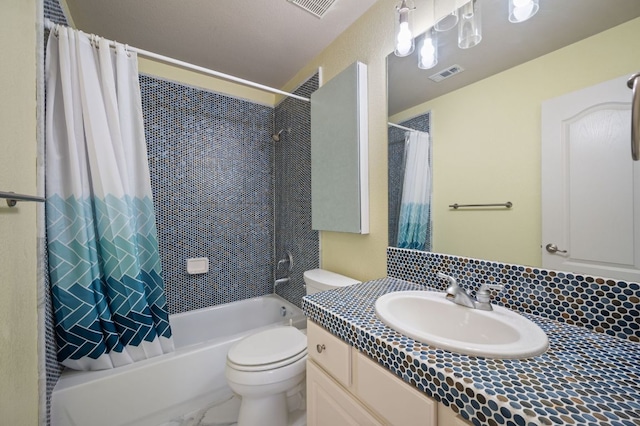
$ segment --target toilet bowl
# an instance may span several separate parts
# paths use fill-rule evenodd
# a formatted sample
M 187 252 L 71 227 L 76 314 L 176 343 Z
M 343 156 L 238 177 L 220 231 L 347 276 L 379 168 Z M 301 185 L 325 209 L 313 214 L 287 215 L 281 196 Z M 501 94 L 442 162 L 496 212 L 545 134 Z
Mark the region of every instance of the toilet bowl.
M 238 426 L 249 425 L 283 426 L 288 424 L 287 391 L 300 384 L 305 379 L 307 348 L 306 336 L 295 327 L 285 326 L 270 329 L 251 335 L 235 344 L 228 352 L 225 375 L 230 388 L 242 397 L 238 421 Z
M 241 403 L 237 426 L 284 426 L 290 424 L 288 400 L 304 401 L 298 395 L 305 390 L 304 382 L 306 375 L 307 343 L 306 335 L 296 328 L 289 326 L 271 328 L 246 337 L 232 346 L 228 353 L 225 370 L 225 377 L 230 388 L 241 397 Z M 331 272 L 319 269 L 304 272 L 304 280 L 306 284 L 307 294 L 358 283 L 356 280 Z

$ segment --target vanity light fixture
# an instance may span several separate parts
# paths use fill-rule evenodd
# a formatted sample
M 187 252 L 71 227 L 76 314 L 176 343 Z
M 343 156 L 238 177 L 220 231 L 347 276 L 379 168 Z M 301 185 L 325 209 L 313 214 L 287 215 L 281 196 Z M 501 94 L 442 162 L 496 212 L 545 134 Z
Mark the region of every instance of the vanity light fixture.
M 520 23 L 525 21 L 529 19 L 537 13 L 539 9 L 539 0 L 509 0 L 509 21 L 513 23 Z
M 426 32 L 421 44 L 419 52 L 418 65 L 419 69 L 430 69 L 436 66 L 438 62 L 437 33 L 434 27 Z
M 395 46 L 395 56 L 402 57 L 410 55 L 414 50 L 414 40 L 412 24 L 411 13 L 415 8 L 407 5 L 408 1 L 406 0 L 402 0 L 400 5 L 396 7 Z
M 482 29 L 480 0 L 432 0 L 434 8 L 434 17 L 441 17 L 425 34 L 420 43 L 418 54 L 418 68 L 423 69 L 430 69 L 438 65 L 438 32 L 446 31 L 455 27 L 457 22 L 458 38 L 458 47 L 462 49 L 469 49 L 480 43 L 482 39 Z M 415 8 L 410 0 L 401 0 L 400 5 L 396 6 L 395 25 L 395 55 L 401 57 L 407 56 L 413 53 L 415 45 L 412 24 L 412 13 Z M 509 7 L 509 21 L 513 23 L 523 22 L 534 16 L 539 11 L 539 0 L 507 0 Z M 459 9 L 455 6 L 464 3 Z

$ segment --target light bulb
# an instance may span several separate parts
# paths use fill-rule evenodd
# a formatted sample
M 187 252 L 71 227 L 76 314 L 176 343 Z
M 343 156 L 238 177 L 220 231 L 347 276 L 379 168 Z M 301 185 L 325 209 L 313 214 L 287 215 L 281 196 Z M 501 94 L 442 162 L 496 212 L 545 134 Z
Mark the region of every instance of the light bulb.
M 515 7 L 513 13 L 514 16 L 518 22 L 522 22 L 530 17 L 533 6 L 530 2 L 528 5 L 521 7 Z
M 432 68 L 436 66 L 438 61 L 437 54 L 437 44 L 436 39 L 431 36 L 427 36 L 423 41 L 419 56 L 418 67 L 421 69 L 428 69 Z
M 414 8 L 412 6 L 413 2 L 410 0 L 402 0 L 401 4 L 396 7 L 395 36 L 395 55 L 401 57 L 407 56 L 414 51 L 414 41 L 412 27 L 412 20 L 411 13 Z
M 527 20 L 536 14 L 539 8 L 538 0 L 510 0 L 509 5 L 509 21 L 513 23 L 518 23 L 523 22 Z
M 398 32 L 396 44 L 396 49 L 399 55 L 407 55 L 411 53 L 412 47 L 412 40 L 413 38 L 407 22 L 400 23 L 400 28 Z

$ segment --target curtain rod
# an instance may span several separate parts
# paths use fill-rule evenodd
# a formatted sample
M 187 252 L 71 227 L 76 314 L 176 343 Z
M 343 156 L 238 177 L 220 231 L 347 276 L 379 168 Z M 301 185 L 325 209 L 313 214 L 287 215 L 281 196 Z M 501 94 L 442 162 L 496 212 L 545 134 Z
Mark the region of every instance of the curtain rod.
M 387 122 L 388 126 L 395 127 L 404 130 L 409 131 L 413 131 L 423 133 L 428 133 L 426 132 L 414 129 L 400 125 L 391 122 Z
M 127 45 L 127 49 L 140 55 L 155 59 L 199 72 L 252 87 L 269 92 L 283 95 L 307 102 L 311 102 L 309 98 L 304 97 L 257 83 L 227 74 L 216 71 L 186 62 L 162 55 Z M 45 19 L 45 28 L 52 30 L 58 25 L 65 26 L 55 23 L 49 19 Z M 111 47 L 115 46 L 115 41 L 108 40 Z

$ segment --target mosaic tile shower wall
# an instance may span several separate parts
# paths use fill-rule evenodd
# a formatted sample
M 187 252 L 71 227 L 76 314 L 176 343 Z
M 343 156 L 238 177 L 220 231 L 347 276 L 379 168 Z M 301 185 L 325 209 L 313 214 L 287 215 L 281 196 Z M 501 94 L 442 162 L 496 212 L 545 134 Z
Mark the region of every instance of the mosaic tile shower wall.
M 38 284 L 44 287 L 45 311 L 44 325 L 45 327 L 45 348 L 46 362 L 45 366 L 46 370 L 46 386 L 45 390 L 46 402 L 46 423 L 50 424 L 50 409 L 51 395 L 54 388 L 62 371 L 62 367 L 57 360 L 57 349 L 54 330 L 52 301 L 50 289 L 49 275 L 45 272 L 43 274 L 43 282 Z M 57 0 L 44 0 L 43 5 L 43 14 L 45 19 L 49 19 L 55 23 L 66 25 L 67 20 L 61 7 Z M 43 256 L 42 263 L 42 271 L 48 271 L 48 256 Z M 45 29 L 44 34 L 44 44 L 46 52 L 46 45 L 49 35 L 49 31 Z M 46 248 L 46 240 L 44 245 Z M 43 69 L 45 64 L 42 64 Z
M 301 299 L 305 294 L 303 276 L 304 271 L 318 267 L 319 261 L 318 232 L 311 229 L 311 164 L 310 103 L 292 98 L 287 98 L 276 107 L 274 132 L 282 131 L 279 142 L 274 142 L 275 152 L 274 168 L 275 188 L 276 229 L 275 233 L 276 261 L 286 258 L 287 249 L 293 255 L 293 268 L 289 272 L 286 264 L 277 269 L 276 262 L 275 278 L 289 277 L 289 282 L 277 285 L 276 293 L 300 307 Z M 308 98 L 318 87 L 318 73 L 299 87 L 294 93 Z
M 159 247 L 163 267 L 168 308 L 172 314 L 272 293 L 273 233 L 272 126 L 273 108 L 147 76 L 141 74 L 140 81 L 151 177 L 157 220 Z M 211 265 L 208 274 L 187 275 L 186 259 L 207 256 Z
M 49 19 L 55 23 L 65 25 L 67 25 L 67 20 L 63 10 L 58 0 L 44 0 L 43 4 L 44 18 Z
M 388 220 L 389 246 L 396 246 L 397 240 L 398 223 L 402 193 L 402 188 L 404 176 L 404 160 L 405 138 L 406 131 L 389 125 L 388 132 Z M 418 131 L 430 132 L 430 115 L 427 113 L 415 117 L 398 124 Z M 431 238 L 427 237 L 429 250 L 431 246 Z M 432 232 L 430 226 L 428 232 Z
M 456 278 L 461 286 L 473 293 L 484 282 L 504 285 L 503 289 L 494 294 L 494 303 L 518 311 L 537 315 L 561 322 L 585 327 L 592 330 L 635 342 L 640 342 L 640 284 L 636 283 L 524 266 L 443 254 L 391 248 L 387 248 L 387 276 L 435 288 L 442 291 L 446 289 L 445 281 L 437 277 L 437 273 L 441 272 Z

